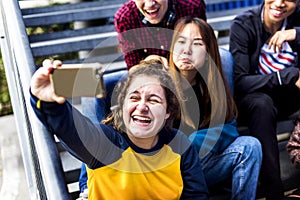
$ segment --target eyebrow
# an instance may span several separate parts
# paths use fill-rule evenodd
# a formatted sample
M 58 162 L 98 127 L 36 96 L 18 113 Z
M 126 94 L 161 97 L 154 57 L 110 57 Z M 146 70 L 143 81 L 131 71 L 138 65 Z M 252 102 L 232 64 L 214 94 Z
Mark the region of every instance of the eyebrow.
M 160 96 L 154 93 L 151 94 L 147 96 L 150 97 L 156 97 L 162 100 L 165 99 Z M 129 95 L 134 94 L 139 94 L 141 93 L 136 90 L 132 91 L 134 92 L 129 93 Z
M 160 96 L 155 94 L 151 94 L 150 97 L 154 97 L 153 96 L 158 98 L 162 100 L 165 99 Z
M 200 41 L 204 40 L 200 37 L 197 37 L 193 39 L 194 41 L 197 40 L 195 41 L 202 40 Z M 184 39 L 188 39 L 185 37 L 180 35 L 178 38 L 179 40 L 179 38 Z
M 204 40 L 200 37 L 196 37 L 198 38 L 194 38 L 194 40 L 202 40 L 200 41 Z

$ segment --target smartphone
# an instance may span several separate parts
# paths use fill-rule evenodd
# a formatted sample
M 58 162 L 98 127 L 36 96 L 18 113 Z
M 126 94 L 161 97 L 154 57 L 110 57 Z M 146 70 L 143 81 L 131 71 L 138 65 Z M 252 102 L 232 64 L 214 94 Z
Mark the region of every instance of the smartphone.
M 68 98 L 81 97 L 91 97 L 104 98 L 106 95 L 103 79 L 103 66 L 99 63 L 83 63 L 81 64 L 64 64 L 61 66 L 54 69 L 50 76 L 50 80 L 53 87 L 56 95 L 61 96 Z

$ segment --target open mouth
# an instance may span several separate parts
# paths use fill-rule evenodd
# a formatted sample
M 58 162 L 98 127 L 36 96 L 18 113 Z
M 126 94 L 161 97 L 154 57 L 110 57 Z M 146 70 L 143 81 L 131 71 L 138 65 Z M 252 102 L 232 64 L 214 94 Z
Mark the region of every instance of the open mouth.
M 132 117 L 132 118 L 134 122 L 141 124 L 147 125 L 151 123 L 151 119 L 147 117 L 135 116 Z
M 285 11 L 283 10 L 276 10 L 272 9 L 271 11 L 272 15 L 277 16 L 275 17 L 279 17 L 283 15 L 284 15 Z
M 155 9 L 147 10 L 145 10 L 145 12 L 149 17 L 153 18 L 157 16 L 159 11 L 159 8 Z

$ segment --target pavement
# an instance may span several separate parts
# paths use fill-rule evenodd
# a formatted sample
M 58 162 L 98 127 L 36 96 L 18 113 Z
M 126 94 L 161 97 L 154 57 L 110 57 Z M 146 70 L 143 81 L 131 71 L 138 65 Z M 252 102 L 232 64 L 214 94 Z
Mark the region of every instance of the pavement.
M 25 200 L 30 199 L 26 175 L 25 174 L 23 162 L 21 153 L 14 115 L 8 115 L 6 116 L 1 116 L 0 119 L 0 189 L 0 199 L 15 200 Z

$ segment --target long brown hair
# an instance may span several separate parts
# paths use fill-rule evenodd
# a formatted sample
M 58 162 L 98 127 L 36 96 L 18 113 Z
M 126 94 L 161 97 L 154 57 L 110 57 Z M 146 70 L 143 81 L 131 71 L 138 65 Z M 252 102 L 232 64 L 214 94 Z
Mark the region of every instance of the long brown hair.
M 177 84 L 177 88 L 183 90 L 181 82 L 182 77 L 178 75 L 179 71 L 175 65 L 173 59 L 173 53 L 174 47 L 181 33 L 185 26 L 192 23 L 196 25 L 199 29 L 203 41 L 206 46 L 207 56 L 208 54 L 209 58 L 205 64 L 205 66 L 200 69 L 196 77 L 196 81 L 201 89 L 203 101 L 205 105 L 205 109 L 201 112 L 203 115 L 202 121 L 200 124 L 196 122 L 191 122 L 190 118 L 185 116 L 181 116 L 181 120 L 184 120 L 186 124 L 196 129 L 200 129 L 212 125 L 216 125 L 222 123 L 227 122 L 236 118 L 237 114 L 237 110 L 236 105 L 231 94 L 223 73 L 221 60 L 217 40 L 214 32 L 211 26 L 202 19 L 196 18 L 187 17 L 179 20 L 176 25 L 174 31 L 171 47 L 169 64 L 170 66 L 170 73 L 173 78 Z M 184 111 L 188 106 L 183 106 Z M 223 113 L 223 121 L 221 116 Z
M 143 61 L 139 64 L 132 67 L 129 71 L 127 79 L 118 83 L 115 89 L 113 94 L 112 99 L 116 99 L 117 102 L 113 105 L 117 105 L 108 118 L 107 118 L 101 122 L 105 124 L 110 124 L 114 126 L 119 132 L 126 130 L 126 127 L 124 127 L 123 114 L 122 106 L 123 107 L 126 95 L 127 95 L 128 89 L 134 79 L 137 77 L 144 75 L 157 78 L 165 93 L 167 104 L 167 111 L 170 115 L 165 124 L 165 128 L 170 129 L 173 127 L 173 122 L 177 115 L 180 115 L 179 103 L 178 98 L 181 97 L 177 94 L 177 90 L 173 81 L 173 80 L 167 71 L 164 70 L 162 63 L 156 60 L 151 60 L 147 61 Z

